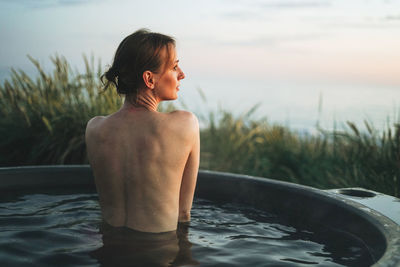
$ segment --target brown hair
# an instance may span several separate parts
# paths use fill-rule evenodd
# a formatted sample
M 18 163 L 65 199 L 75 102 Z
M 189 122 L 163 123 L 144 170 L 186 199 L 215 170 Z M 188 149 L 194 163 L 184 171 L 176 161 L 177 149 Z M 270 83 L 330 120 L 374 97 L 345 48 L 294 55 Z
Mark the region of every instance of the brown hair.
M 115 86 L 118 94 L 122 94 L 129 98 L 129 100 L 136 100 L 138 89 L 144 84 L 143 77 L 143 72 L 147 70 L 156 73 L 158 72 L 163 64 L 161 54 L 164 48 L 167 54 L 166 62 L 168 62 L 170 57 L 169 52 L 170 45 L 175 46 L 175 41 L 172 37 L 158 33 L 151 32 L 146 29 L 141 29 L 126 37 L 122 42 L 121 42 L 116 51 L 112 65 L 100 78 L 104 85 L 104 90 L 111 86 Z

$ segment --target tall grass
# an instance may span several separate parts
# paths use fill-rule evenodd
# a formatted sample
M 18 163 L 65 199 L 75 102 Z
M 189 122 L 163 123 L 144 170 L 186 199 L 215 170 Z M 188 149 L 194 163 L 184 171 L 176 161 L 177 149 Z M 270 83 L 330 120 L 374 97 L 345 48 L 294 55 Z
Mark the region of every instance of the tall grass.
M 96 115 L 105 115 L 115 111 L 119 106 L 122 100 L 111 90 L 104 92 L 98 78 L 102 71 L 100 65 L 96 69 L 93 58 L 84 57 L 85 67 L 85 72 L 81 74 L 73 70 L 64 57 L 56 56 L 51 58 L 54 68 L 53 73 L 46 73 L 35 59 L 29 57 L 30 61 L 34 64 L 38 72 L 35 80 L 22 71 L 11 70 L 11 77 L 0 86 L 0 146 L 1 150 L 0 159 L 0 166 L 35 164 L 75 164 L 87 162 L 86 157 L 84 138 L 85 125 L 90 118 Z
M 366 131 L 362 132 L 351 122 L 347 122 L 347 128 L 341 130 L 327 131 L 320 129 L 317 135 L 300 134 L 283 126 L 269 123 L 266 119 L 252 119 L 255 108 L 240 116 L 233 116 L 230 111 L 209 112 L 206 118 L 203 117 L 201 133 L 201 168 L 247 174 L 278 179 L 324 188 L 351 187 L 363 187 L 399 197 L 400 186 L 400 124 L 388 125 L 386 129 L 378 131 L 365 122 Z M 95 68 L 94 59 L 84 58 L 86 68 L 83 74 L 72 70 L 65 58 L 56 56 L 52 58 L 54 69 L 52 73 L 46 73 L 35 59 L 29 58 L 39 71 L 35 80 L 22 71 L 12 70 L 11 77 L 0 86 L 0 166 L 10 166 L 34 164 L 78 164 L 87 163 L 84 139 L 84 132 L 87 121 L 93 116 L 110 114 L 120 107 L 122 100 L 113 90 L 102 92 L 102 86 L 98 78 L 102 72 L 100 65 Z M 173 109 L 174 105 L 168 104 L 161 107 L 165 112 Z
M 347 128 L 341 131 L 328 132 L 321 129 L 317 135 L 310 135 L 300 134 L 283 126 L 270 124 L 266 119 L 251 120 L 251 112 L 235 118 L 229 111 L 222 111 L 216 121 L 216 114 L 210 113 L 208 127 L 201 130 L 201 137 L 202 145 L 201 166 L 207 169 L 240 173 L 283 180 L 308 185 L 325 189 L 343 187 L 363 187 L 399 197 L 400 181 L 400 125 L 396 124 L 381 132 L 376 131 L 365 121 L 367 132 L 362 132 L 351 122 L 347 122 Z

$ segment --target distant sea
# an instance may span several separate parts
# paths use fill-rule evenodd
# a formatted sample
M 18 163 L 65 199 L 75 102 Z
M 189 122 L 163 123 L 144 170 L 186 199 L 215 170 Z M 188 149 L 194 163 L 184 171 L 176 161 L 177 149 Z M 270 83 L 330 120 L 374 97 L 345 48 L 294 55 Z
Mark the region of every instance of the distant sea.
M 266 118 L 271 123 L 277 123 L 300 131 L 315 132 L 317 123 L 324 129 L 330 130 L 335 129 L 345 129 L 347 121 L 353 122 L 361 129 L 365 129 L 365 121 L 372 125 L 378 130 L 387 129 L 388 125 L 392 126 L 396 122 L 400 122 L 400 88 L 394 87 L 383 87 L 370 85 L 332 84 L 305 82 L 301 84 L 288 81 L 276 80 L 255 81 L 243 80 L 239 78 L 232 79 L 221 77 L 203 81 L 200 76 L 190 80 L 182 81 L 183 86 L 179 93 L 183 102 L 196 112 L 205 114 L 209 111 L 227 110 L 238 116 L 242 115 L 257 105 L 252 117 L 257 119 Z M 206 96 L 206 101 L 201 100 L 199 90 Z

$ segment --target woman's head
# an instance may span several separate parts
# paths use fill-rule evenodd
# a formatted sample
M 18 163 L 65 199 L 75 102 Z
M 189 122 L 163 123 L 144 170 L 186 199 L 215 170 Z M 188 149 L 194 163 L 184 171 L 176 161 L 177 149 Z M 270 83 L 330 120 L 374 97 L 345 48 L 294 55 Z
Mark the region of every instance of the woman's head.
M 175 41 L 172 37 L 158 33 L 151 32 L 145 29 L 141 29 L 126 37 L 118 46 L 111 68 L 102 75 L 101 79 L 105 85 L 105 89 L 113 84 L 116 88 L 118 93 L 125 95 L 132 100 L 136 99 L 137 93 L 139 89 L 145 86 L 143 74 L 146 70 L 156 74 L 163 73 L 165 68 L 174 57 L 175 45 Z

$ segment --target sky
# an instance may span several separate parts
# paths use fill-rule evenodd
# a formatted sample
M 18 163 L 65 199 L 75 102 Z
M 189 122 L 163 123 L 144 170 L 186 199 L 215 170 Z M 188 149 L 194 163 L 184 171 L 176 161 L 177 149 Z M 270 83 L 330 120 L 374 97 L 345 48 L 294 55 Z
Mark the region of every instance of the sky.
M 389 121 L 398 120 L 400 92 L 400 1 L 390 0 L 233 0 L 207 0 L 203 1 L 181 0 L 164 1 L 92 0 L 0 0 L 0 33 L 1 39 L 0 62 L 0 81 L 8 77 L 10 67 L 18 68 L 34 74 L 34 68 L 27 58 L 28 53 L 51 71 L 50 56 L 63 55 L 74 67 L 83 68 L 82 54 L 93 55 L 105 67 L 110 64 L 116 49 L 122 39 L 139 28 L 145 28 L 174 36 L 177 41 L 178 56 L 186 77 L 181 86 L 180 101 L 184 102 L 189 110 L 199 113 L 221 108 L 240 114 L 258 104 L 257 116 L 265 116 L 272 122 L 284 123 L 296 129 L 313 129 L 318 119 L 325 128 L 332 128 L 334 121 L 341 123 L 349 120 L 361 125 L 363 120 L 368 119 L 379 129 Z M 200 101 L 198 88 L 204 92 L 208 102 Z M 322 112 L 318 112 L 318 106 L 322 103 Z

